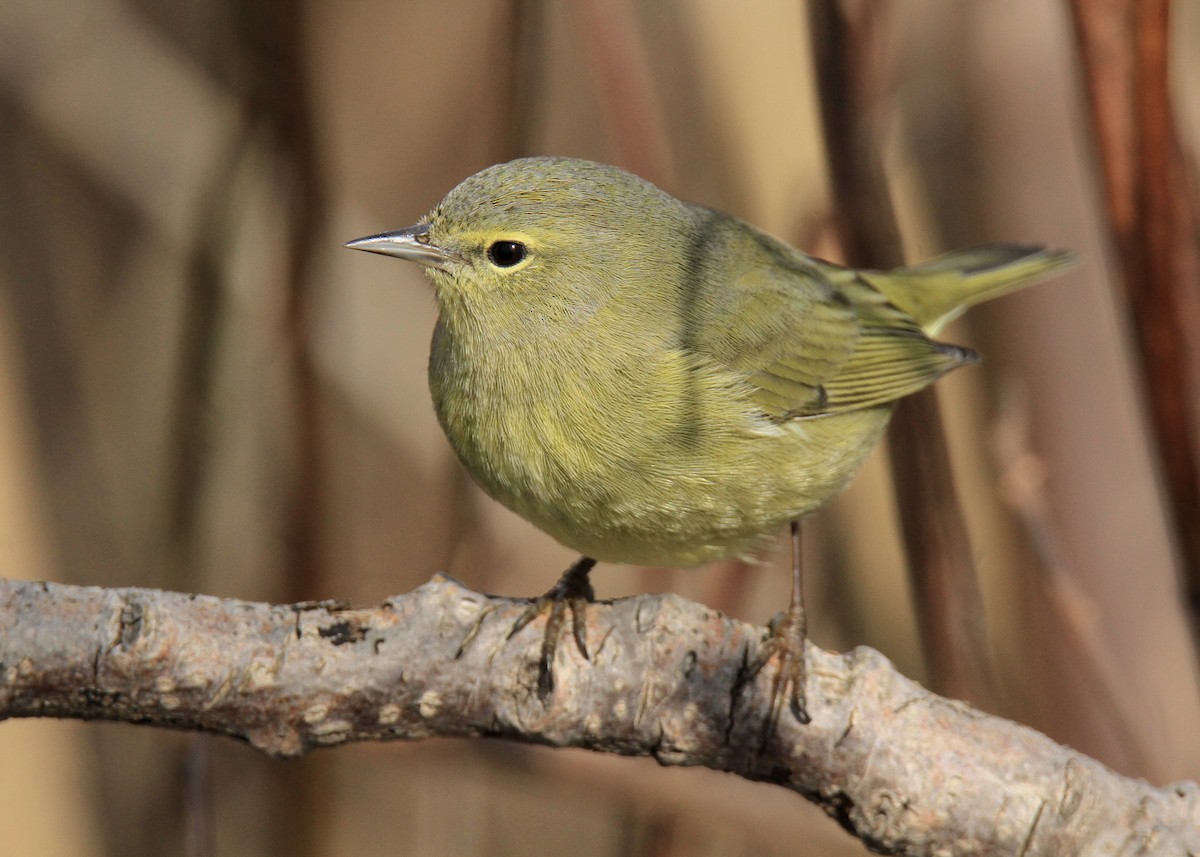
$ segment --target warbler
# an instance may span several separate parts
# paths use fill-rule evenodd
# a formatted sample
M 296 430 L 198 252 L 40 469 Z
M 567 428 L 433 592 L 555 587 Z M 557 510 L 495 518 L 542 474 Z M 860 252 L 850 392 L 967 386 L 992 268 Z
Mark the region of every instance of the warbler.
M 431 280 L 439 311 L 427 375 L 437 416 L 460 461 L 488 494 L 583 556 L 513 630 L 549 609 L 539 688 L 548 693 L 565 601 L 573 606 L 578 647 L 587 654 L 578 613 L 593 594 L 587 576 L 595 561 L 684 567 L 750 552 L 842 490 L 879 439 L 896 401 L 977 358 L 975 352 L 931 337 L 969 305 L 1015 290 L 1068 264 L 1071 255 L 1032 246 L 993 244 L 951 253 L 924 264 L 885 272 L 854 270 L 814 258 L 732 216 L 675 198 L 647 181 L 613 166 L 560 157 L 530 157 L 492 166 L 462 181 L 417 225 L 348 242 L 347 246 L 418 262 Z M 791 684 L 793 713 L 805 721 L 803 613 L 795 555 L 792 608 L 774 636 L 782 680 Z

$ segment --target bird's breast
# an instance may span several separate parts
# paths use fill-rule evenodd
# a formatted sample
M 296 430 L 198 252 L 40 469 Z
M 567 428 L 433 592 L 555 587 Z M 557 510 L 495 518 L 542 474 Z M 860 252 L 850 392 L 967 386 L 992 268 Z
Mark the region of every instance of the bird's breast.
M 756 410 L 735 376 L 670 347 L 616 352 L 570 346 L 514 348 L 495 343 L 488 352 L 457 340 L 444 329 L 435 335 L 430 364 L 430 385 L 438 417 L 460 460 L 488 494 L 565 544 L 596 559 L 654 565 L 690 565 L 748 550 L 785 522 L 809 510 L 848 480 L 886 421 L 886 411 L 838 416 L 795 425 L 774 423 Z
M 609 472 L 638 456 L 645 437 L 645 413 L 638 413 L 637 400 L 646 398 L 646 377 L 632 368 L 622 370 L 613 356 L 583 342 L 550 341 L 515 343 L 489 342 L 485 347 L 465 340 L 440 325 L 432 346 L 429 379 L 436 412 L 447 436 L 464 465 L 492 496 L 540 524 L 533 506 L 553 505 L 581 514 L 580 506 L 596 501 Z

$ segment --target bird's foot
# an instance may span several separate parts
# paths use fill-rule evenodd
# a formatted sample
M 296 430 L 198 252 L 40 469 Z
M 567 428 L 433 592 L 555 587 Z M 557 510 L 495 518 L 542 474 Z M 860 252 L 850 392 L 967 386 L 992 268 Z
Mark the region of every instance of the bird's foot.
M 558 641 L 569 609 L 572 623 L 572 633 L 577 647 L 584 658 L 589 659 L 586 632 L 586 606 L 594 600 L 594 592 L 588 576 L 596 561 L 583 556 L 568 569 L 554 586 L 545 594 L 533 600 L 511 629 L 506 638 L 510 640 L 535 619 L 544 614 L 547 616 L 538 666 L 537 690 L 539 698 L 544 704 L 554 692 L 553 666 Z
M 806 724 L 811 720 L 807 707 L 806 688 L 807 673 L 806 650 L 806 621 L 803 610 L 793 607 L 774 618 L 768 628 L 768 634 L 751 669 L 751 674 L 756 675 L 770 662 L 777 661 L 777 668 L 771 684 L 770 706 L 763 733 L 764 741 L 772 735 L 786 705 L 799 723 Z

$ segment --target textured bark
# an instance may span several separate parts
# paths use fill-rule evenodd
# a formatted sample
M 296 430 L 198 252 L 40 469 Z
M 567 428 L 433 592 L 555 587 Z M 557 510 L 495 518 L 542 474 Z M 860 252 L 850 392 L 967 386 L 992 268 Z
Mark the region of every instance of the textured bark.
M 1112 773 L 1103 766 L 1024 727 L 935 696 L 899 674 L 870 648 L 839 656 L 810 646 L 809 706 L 814 722 L 804 727 L 786 716 L 769 735 L 764 729 L 771 675 L 748 671 L 765 632 L 669 594 L 594 604 L 587 617 L 591 662 L 570 645 L 559 646 L 556 693 L 546 706 L 536 697 L 538 625 L 504 641 L 526 602 L 483 596 L 440 576 L 427 585 L 371 609 L 351 609 L 336 604 L 272 605 L 140 589 L 106 589 L 0 580 L 0 718 L 42 716 L 122 721 L 230 735 L 279 758 L 357 740 L 412 740 L 436 736 L 488 736 L 653 758 L 665 765 L 700 765 L 786 786 L 816 802 L 870 847 L 892 854 L 1176 854 L 1200 852 L 1200 788 L 1190 782 L 1159 789 Z

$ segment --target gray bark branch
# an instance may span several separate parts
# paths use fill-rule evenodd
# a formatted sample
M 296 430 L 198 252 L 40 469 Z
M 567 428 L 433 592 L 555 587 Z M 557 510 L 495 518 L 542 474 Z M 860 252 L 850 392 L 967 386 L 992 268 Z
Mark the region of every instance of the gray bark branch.
M 773 730 L 765 729 L 773 667 L 751 674 L 764 631 L 669 594 L 594 604 L 587 613 L 590 662 L 572 645 L 559 645 L 554 696 L 543 706 L 536 693 L 540 622 L 504 640 L 526 602 L 481 595 L 439 576 L 415 591 L 366 610 L 327 604 L 282 606 L 140 589 L 102 589 L 0 579 L 0 717 L 100 719 L 212 732 L 238 738 L 275 757 L 297 757 L 314 748 L 361 740 L 413 740 L 437 736 L 487 736 L 656 759 L 664 765 L 699 765 L 785 786 L 815 802 L 874 850 L 902 855 L 969 854 L 1200 854 L 1200 786 L 1187 782 L 1159 788 L 1124 777 L 1028 728 L 932 694 L 899 674 L 880 654 L 864 647 L 840 656 L 810 646 L 809 703 L 814 722 L 804 727 L 785 715 Z

